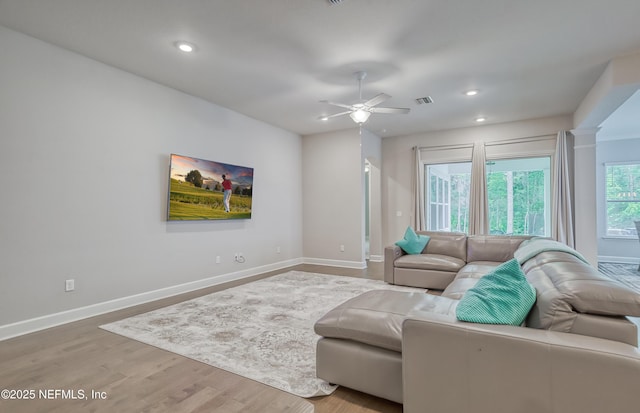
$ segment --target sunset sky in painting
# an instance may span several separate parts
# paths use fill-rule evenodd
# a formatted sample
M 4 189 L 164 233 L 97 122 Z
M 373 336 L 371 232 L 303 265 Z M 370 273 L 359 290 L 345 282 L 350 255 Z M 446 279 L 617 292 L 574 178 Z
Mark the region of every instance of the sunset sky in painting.
M 170 176 L 174 179 L 184 181 L 185 176 L 192 170 L 198 170 L 202 176 L 205 182 L 210 181 L 222 182 L 222 174 L 226 174 L 234 185 L 249 186 L 253 186 L 253 168 L 245 167 L 200 159 L 179 155 L 171 154 L 171 165 Z

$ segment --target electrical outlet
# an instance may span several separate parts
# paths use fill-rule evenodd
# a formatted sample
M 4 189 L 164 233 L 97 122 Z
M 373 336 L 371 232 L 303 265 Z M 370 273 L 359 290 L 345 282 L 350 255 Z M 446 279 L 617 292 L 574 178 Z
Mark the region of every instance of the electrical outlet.
M 276 253 L 279 254 L 281 253 L 281 249 L 280 246 L 277 246 L 276 249 Z
M 221 258 L 220 256 L 216 256 L 215 261 L 216 264 L 220 264 L 221 262 Z
M 69 292 L 74 291 L 75 287 L 75 280 L 73 279 L 67 279 L 69 280 L 65 280 L 65 292 Z
M 344 245 L 340 245 L 340 252 L 344 252 L 345 251 L 345 247 Z

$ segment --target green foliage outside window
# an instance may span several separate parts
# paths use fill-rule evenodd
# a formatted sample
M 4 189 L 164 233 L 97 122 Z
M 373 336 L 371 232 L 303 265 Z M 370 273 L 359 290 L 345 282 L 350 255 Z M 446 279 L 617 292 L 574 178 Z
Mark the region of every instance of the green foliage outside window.
M 487 174 L 487 186 L 490 232 L 494 234 L 545 235 L 545 212 L 544 173 L 541 169 L 536 171 L 495 172 Z M 510 196 L 512 205 L 512 220 L 509 219 L 509 200 Z M 509 196 L 509 187 L 513 188 Z
M 607 215 L 607 236 L 637 237 L 634 220 L 640 220 L 640 163 L 606 165 L 606 193 Z
M 548 236 L 549 223 L 545 220 L 549 215 L 550 157 L 537 158 L 513 159 L 490 161 L 487 168 L 487 187 L 490 233 L 497 234 Z M 468 233 L 469 224 L 470 172 L 470 162 L 465 172 L 461 164 L 447 164 L 429 165 L 425 170 L 427 177 L 426 187 L 428 191 L 426 207 L 428 230 L 447 230 Z

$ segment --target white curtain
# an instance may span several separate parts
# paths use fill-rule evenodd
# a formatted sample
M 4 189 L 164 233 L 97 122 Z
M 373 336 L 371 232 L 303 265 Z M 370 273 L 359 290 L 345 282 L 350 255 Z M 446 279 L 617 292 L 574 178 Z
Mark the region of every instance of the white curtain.
M 574 230 L 574 224 L 571 182 L 571 159 L 569 151 L 569 147 L 570 137 L 566 131 L 560 131 L 557 136 L 555 156 L 554 173 L 552 216 L 552 238 L 569 246 L 575 249 Z
M 486 165 L 485 146 L 483 142 L 476 142 L 473 147 L 472 160 L 472 167 L 470 188 L 469 213 L 469 235 L 480 235 L 489 233 L 488 206 L 486 182 Z
M 412 223 L 413 227 L 416 231 L 425 230 L 426 228 L 426 224 L 424 202 L 424 177 L 422 161 L 421 159 L 420 148 L 416 146 L 417 147 L 413 147 L 413 158 L 412 162 L 413 168 L 412 191 Z

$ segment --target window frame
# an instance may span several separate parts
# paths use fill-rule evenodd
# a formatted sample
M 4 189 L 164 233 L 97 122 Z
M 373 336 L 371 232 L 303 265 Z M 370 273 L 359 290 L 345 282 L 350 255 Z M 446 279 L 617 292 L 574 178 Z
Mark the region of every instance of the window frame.
M 496 156 L 486 159 L 486 163 L 498 161 L 513 161 L 527 159 L 533 159 L 548 158 L 549 162 L 549 174 L 546 187 L 545 186 L 544 213 L 544 237 L 550 237 L 552 229 L 551 222 L 552 218 L 553 188 L 554 183 L 553 179 L 554 173 L 554 154 L 542 153 L 518 154 L 506 154 L 503 156 Z M 489 180 L 489 171 L 486 169 L 486 179 Z M 526 234 L 508 234 L 511 235 L 528 235 Z M 489 200 L 488 193 L 487 194 L 487 200 Z M 488 223 L 491 227 L 491 222 Z
M 608 195 L 609 191 L 609 168 L 612 167 L 632 165 L 640 166 L 640 160 L 632 160 L 634 161 L 611 162 L 605 162 L 604 165 L 604 220 L 604 234 L 603 238 L 612 239 L 621 239 L 637 241 L 638 239 L 638 234 L 610 234 L 609 231 L 610 230 L 609 225 L 610 218 L 609 211 L 609 203 L 636 203 L 640 204 L 640 194 L 636 195 L 636 200 L 610 200 Z
M 551 211 L 553 199 L 552 195 L 554 182 L 553 180 L 555 164 L 555 158 L 554 154 L 547 151 L 541 151 L 529 153 L 505 153 L 486 159 L 486 162 L 525 159 L 548 158 L 549 162 L 549 175 L 547 181 L 545 200 L 544 218 L 545 222 L 544 226 L 545 236 L 551 236 Z M 424 190 L 424 209 L 426 224 L 426 229 L 434 231 L 443 231 L 441 225 L 437 225 L 438 229 L 431 228 L 432 219 L 431 208 L 432 208 L 431 189 L 431 175 L 429 172 L 431 166 L 456 164 L 457 163 L 471 163 L 471 159 L 452 159 L 448 161 L 443 159 L 432 162 L 422 161 L 422 173 L 424 180 L 423 188 Z M 448 207 L 446 210 L 451 214 L 451 194 L 452 188 L 450 179 L 449 178 L 448 198 Z M 451 222 L 449 222 L 446 228 L 451 228 Z M 440 216 L 436 219 L 440 222 Z M 438 176 L 438 173 L 432 175 Z

